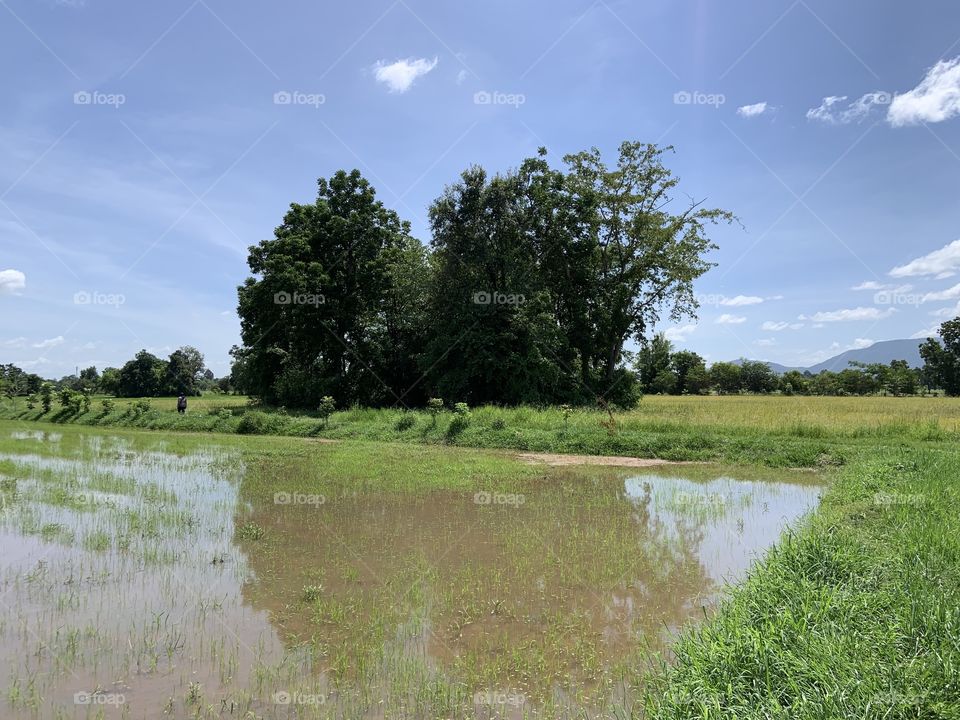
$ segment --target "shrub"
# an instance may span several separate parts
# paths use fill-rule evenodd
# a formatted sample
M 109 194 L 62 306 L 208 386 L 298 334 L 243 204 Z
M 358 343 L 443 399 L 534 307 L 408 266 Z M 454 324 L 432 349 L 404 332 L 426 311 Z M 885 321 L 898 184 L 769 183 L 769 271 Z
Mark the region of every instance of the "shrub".
M 411 428 L 416 424 L 416 420 L 413 414 L 409 413 L 404 413 L 397 421 L 394 426 L 396 431 L 401 432 L 405 431 Z
M 115 401 L 110 398 L 105 398 L 101 400 L 101 405 L 104 416 L 110 413 L 115 409 Z
M 329 418 L 335 410 L 336 406 L 334 398 L 330 396 L 323 396 L 318 409 L 318 413 L 323 422 L 323 428 L 327 426 Z
M 496 417 L 491 424 L 491 428 L 498 431 L 505 429 L 506 425 L 504 418 L 500 417 Z
M 448 437 L 454 437 L 462 432 L 469 424 L 470 414 L 468 404 L 461 402 L 454 404 L 454 416 L 451 421 L 447 431 Z
M 441 398 L 430 398 L 427 403 L 427 408 L 431 415 L 435 417 L 440 412 L 443 410 L 444 403 Z
M 151 405 L 149 400 L 145 398 L 140 398 L 132 403 L 132 409 L 135 415 L 139 415 L 147 412 L 151 410 Z
M 271 417 L 265 413 L 258 411 L 247 411 L 241 417 L 236 429 L 236 432 L 240 434 L 268 434 L 275 423 Z
M 52 400 L 53 387 L 51 383 L 47 382 L 42 384 L 40 392 L 41 402 L 43 408 L 43 412 L 46 413 L 50 412 L 51 408 Z

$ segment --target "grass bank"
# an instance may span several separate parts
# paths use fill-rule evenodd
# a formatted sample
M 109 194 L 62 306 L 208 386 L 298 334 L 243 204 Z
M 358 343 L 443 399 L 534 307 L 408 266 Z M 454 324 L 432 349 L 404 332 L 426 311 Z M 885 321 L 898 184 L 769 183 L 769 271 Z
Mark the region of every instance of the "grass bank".
M 489 406 L 473 409 L 465 419 L 446 411 L 432 416 L 430 412 L 395 409 L 352 409 L 334 413 L 326 422 L 314 415 L 251 407 L 242 396 L 209 396 L 192 400 L 187 415 L 176 414 L 174 398 L 150 398 L 148 409 L 138 409 L 132 400 L 117 400 L 109 412 L 95 399 L 89 412 L 77 414 L 56 407 L 46 414 L 39 408 L 27 409 L 22 401 L 0 403 L 0 418 L 160 430 L 256 435 L 279 435 L 388 442 L 407 442 L 564 453 L 653 457 L 671 460 L 714 460 L 742 464 L 806 467 L 842 463 L 853 453 L 879 445 L 930 444 L 960 440 L 960 398 L 827 398 L 732 396 L 644 398 L 637 409 L 611 415 L 595 410 L 563 411 L 557 408 L 502 408 Z

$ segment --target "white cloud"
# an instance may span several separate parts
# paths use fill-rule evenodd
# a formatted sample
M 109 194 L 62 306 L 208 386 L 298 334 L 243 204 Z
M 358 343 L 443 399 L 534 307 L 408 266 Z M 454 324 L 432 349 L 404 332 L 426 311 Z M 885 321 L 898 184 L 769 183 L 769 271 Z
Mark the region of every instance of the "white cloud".
M 866 348 L 871 346 L 875 343 L 872 339 L 860 338 L 856 338 L 851 345 L 849 349 L 861 349 Z
M 944 121 L 960 114 L 960 56 L 951 60 L 939 62 L 930 69 L 917 87 L 903 94 L 894 97 L 887 114 L 887 120 L 894 127 L 923 123 L 934 123 Z
M 417 78 L 430 72 L 437 66 L 439 58 L 435 57 L 431 60 L 420 58 L 416 59 L 410 58 L 399 60 L 389 64 L 382 60 L 377 62 L 374 66 L 374 75 L 377 81 L 386 84 L 390 93 L 406 93 Z
M 32 345 L 35 348 L 48 349 L 61 345 L 65 341 L 63 336 L 57 336 L 57 337 L 46 339 Z
M 458 73 L 456 79 L 456 85 L 460 85 L 466 80 L 469 75 L 468 71 L 462 68 Z
M 740 324 L 746 322 L 746 317 L 740 316 L 724 313 L 718 317 L 715 321 L 718 324 Z
M 38 366 L 51 364 L 47 358 L 41 356 L 35 360 L 19 361 L 15 363 L 17 366 L 25 370 L 29 370 Z
M 911 339 L 923 339 L 935 337 L 939 336 L 939 326 L 935 326 L 919 331 L 915 333 L 910 336 Z
M 922 299 L 923 302 L 953 300 L 960 298 L 960 283 L 944 290 L 925 294 Z
M 20 336 L 15 338 L 9 339 L 3 342 L 3 347 L 21 348 L 26 347 L 27 341 L 25 337 Z
M 748 118 L 758 116 L 764 114 L 768 108 L 767 102 L 763 101 L 758 103 L 741 106 L 737 108 L 737 114 L 743 117 Z
M 896 308 L 892 308 L 882 311 L 875 307 L 857 307 L 857 308 L 815 313 L 810 319 L 816 323 L 837 322 L 871 320 L 879 320 L 889 317 L 896 312 Z
M 26 278 L 23 272 L 13 269 L 0 270 L 0 294 L 17 294 L 25 288 Z
M 732 298 L 728 298 L 724 297 L 718 301 L 718 305 L 736 307 L 757 304 L 764 302 L 764 298 L 753 296 L 738 295 Z
M 776 345 L 776 338 L 763 338 L 755 341 L 757 345 L 767 347 Z
M 842 125 L 861 122 L 868 117 L 874 106 L 885 105 L 891 103 L 890 94 L 882 91 L 875 91 L 864 94 L 856 100 L 842 107 L 848 96 L 830 96 L 824 97 L 820 107 L 809 109 L 806 114 L 807 119 L 837 125 Z
M 904 265 L 894 267 L 888 274 L 893 277 L 900 277 L 936 275 L 939 280 L 953 275 L 956 270 L 960 269 L 960 240 L 955 240 L 944 247 L 917 258 Z
M 790 325 L 786 322 L 782 322 L 766 321 L 762 324 L 761 329 L 767 331 L 780 331 L 785 329 Z
M 942 308 L 930 312 L 931 316 L 943 318 L 952 318 L 960 316 L 960 301 L 955 305 Z
M 672 342 L 682 342 L 686 340 L 689 335 L 695 331 L 696 327 L 694 324 L 688 324 L 681 326 L 674 326 L 666 329 L 664 332 L 665 337 Z
M 879 283 L 875 281 L 865 281 L 856 286 L 852 286 L 851 290 L 857 291 L 866 290 L 873 290 L 873 291 L 886 289 L 888 286 L 884 284 Z

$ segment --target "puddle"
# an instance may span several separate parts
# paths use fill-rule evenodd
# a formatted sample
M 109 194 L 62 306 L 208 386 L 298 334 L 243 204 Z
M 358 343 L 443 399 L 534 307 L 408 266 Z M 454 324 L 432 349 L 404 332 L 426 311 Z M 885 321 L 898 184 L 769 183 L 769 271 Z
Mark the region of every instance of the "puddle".
M 368 482 L 358 491 L 328 468 L 329 481 L 305 488 L 288 487 L 289 467 L 267 461 L 246 468 L 238 451 L 204 446 L 173 452 L 161 442 L 96 435 L 56 438 L 27 434 L 0 454 L 0 545 L 0 717 L 20 718 L 321 717 L 580 717 L 629 716 L 655 653 L 666 654 L 677 630 L 708 613 L 727 581 L 736 581 L 787 527 L 816 505 L 820 488 L 809 475 L 738 474 L 707 466 L 640 468 L 545 468 L 541 477 L 488 487 L 476 482 L 468 490 L 380 491 Z

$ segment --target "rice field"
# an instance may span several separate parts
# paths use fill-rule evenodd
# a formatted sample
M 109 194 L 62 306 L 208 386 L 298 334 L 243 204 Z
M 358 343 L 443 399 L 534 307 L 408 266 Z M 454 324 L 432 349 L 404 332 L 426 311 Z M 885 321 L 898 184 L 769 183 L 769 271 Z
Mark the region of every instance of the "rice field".
M 740 580 L 788 526 L 799 527 L 819 499 L 825 480 L 820 474 L 700 466 L 554 468 L 523 463 L 504 453 L 414 445 L 92 431 L 77 427 L 0 422 L 0 669 L 0 716 L 14 718 L 478 718 L 642 717 L 651 676 L 661 672 L 679 632 L 711 615 L 728 582 Z

